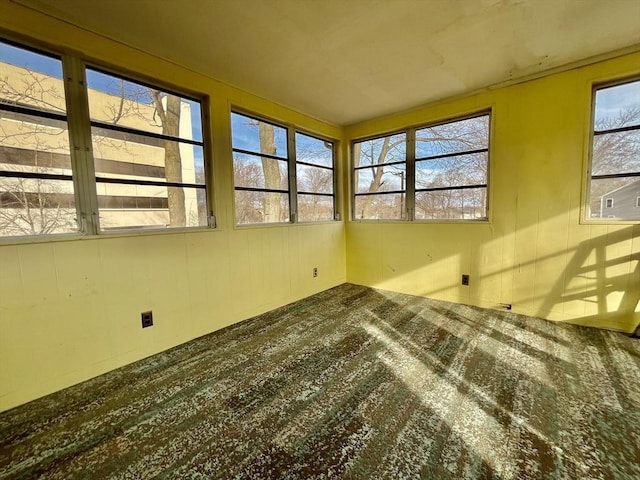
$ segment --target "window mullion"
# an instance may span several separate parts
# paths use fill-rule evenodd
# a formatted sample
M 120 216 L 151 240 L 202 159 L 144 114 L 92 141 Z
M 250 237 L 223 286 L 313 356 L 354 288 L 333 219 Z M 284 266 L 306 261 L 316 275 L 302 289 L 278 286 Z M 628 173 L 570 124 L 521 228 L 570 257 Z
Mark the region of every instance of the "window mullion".
M 415 146 L 416 128 L 410 128 L 407 132 L 406 159 L 406 167 L 407 173 L 406 184 L 405 186 L 406 192 L 405 196 L 406 200 L 406 213 L 405 211 L 406 220 L 411 221 L 415 220 L 415 160 L 416 156 L 415 153 L 416 149 Z
M 333 188 L 333 220 L 341 220 L 339 204 L 341 200 L 339 197 L 338 183 L 337 152 L 338 147 L 335 141 L 332 145 L 332 166 Z
M 359 158 L 356 158 L 356 151 L 360 151 L 361 146 L 356 150 L 356 142 L 352 141 L 349 146 L 349 154 L 348 154 L 350 162 L 347 163 L 347 167 L 349 172 L 349 184 L 350 188 L 349 195 L 349 200 L 350 212 L 349 210 L 350 219 L 344 219 L 347 220 L 357 220 L 356 211 L 356 201 L 355 203 L 357 188 L 357 183 L 356 176 L 357 178 L 356 161 L 359 165 Z
M 288 125 L 287 130 L 287 141 L 288 173 L 289 191 L 290 213 L 290 223 L 298 223 L 297 198 L 297 175 L 296 154 L 295 131 L 294 127 Z
M 217 228 L 217 219 L 215 215 L 216 209 L 214 190 L 214 181 L 212 129 L 211 100 L 207 98 L 201 102 L 202 107 L 200 112 L 201 116 L 200 120 L 202 127 L 202 141 L 204 142 L 203 153 L 204 172 L 206 189 L 207 226 L 210 228 Z
M 81 232 L 85 234 L 95 234 L 99 233 L 98 216 L 98 206 L 94 164 L 93 160 L 91 130 L 84 67 L 80 59 L 66 54 L 63 58 L 63 63 L 66 91 L 66 98 L 69 134 L 71 145 L 71 159 L 74 176 L 74 184 L 77 194 L 77 202 L 79 214 L 78 221 Z

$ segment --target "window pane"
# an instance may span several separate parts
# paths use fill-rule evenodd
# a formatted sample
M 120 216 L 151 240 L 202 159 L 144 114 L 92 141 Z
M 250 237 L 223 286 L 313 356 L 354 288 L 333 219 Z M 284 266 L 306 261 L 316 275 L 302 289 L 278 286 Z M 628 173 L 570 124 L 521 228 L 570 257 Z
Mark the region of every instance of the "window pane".
M 203 146 L 180 141 L 166 140 L 148 135 L 157 134 L 202 143 L 201 103 L 161 89 L 87 68 L 89 110 L 92 121 L 135 130 L 140 133 L 123 132 L 104 127 L 91 127 L 96 177 L 137 181 L 151 181 L 206 185 Z M 101 229 L 192 227 L 207 226 L 207 197 L 205 188 L 117 184 L 98 181 L 97 186 Z
M 300 133 L 295 133 L 296 149 L 296 161 L 310 163 L 329 167 L 333 167 L 333 144 L 329 142 L 305 135 Z
M 270 223 L 289 222 L 290 217 L 289 208 L 289 195 L 286 193 L 275 193 L 255 191 L 235 191 L 235 200 L 236 220 L 237 224 L 251 224 Z
M 234 150 L 234 179 L 235 187 L 289 191 L 289 177 L 287 147 L 287 129 L 258 119 L 232 112 L 231 116 L 232 132 L 232 146 Z M 254 224 L 290 222 L 289 193 L 235 190 L 236 224 Z M 255 152 L 256 155 L 247 154 L 236 151 L 238 149 Z M 260 156 L 264 154 L 278 157 L 281 160 Z
M 43 173 L 71 174 L 70 149 L 66 122 L 10 112 L 0 110 L 0 170 L 4 170 Z
M 481 116 L 424 128 L 416 131 L 416 159 L 422 158 L 467 151 L 488 148 L 489 128 L 489 115 Z
M 297 188 L 299 192 L 316 193 L 333 193 L 333 171 L 330 170 L 303 165 L 297 165 Z
M 235 186 L 241 187 L 284 190 L 288 190 L 288 165 L 286 161 L 279 160 L 234 152 L 234 176 Z
M 92 120 L 153 133 L 162 134 L 187 140 L 202 141 L 201 110 L 199 102 L 156 88 L 90 69 L 86 69 L 90 115 Z
M 404 191 L 406 186 L 406 164 L 398 164 L 396 165 L 382 165 L 370 168 L 354 170 L 354 183 L 356 193 L 368 193 L 390 191 Z
M 477 153 L 479 154 L 464 155 L 416 162 L 416 189 L 440 187 L 459 186 L 485 184 L 487 183 L 487 153 Z
M 621 127 L 636 125 L 640 125 L 640 80 L 628 83 L 599 89 L 596 93 L 595 112 L 595 130 L 598 131 Z
M 486 188 L 478 188 L 476 189 L 463 189 L 425 192 L 416 192 L 415 207 L 415 219 L 482 219 L 486 218 Z
M 136 185 L 112 184 L 97 182 L 100 223 L 102 230 L 129 228 L 157 228 L 207 226 L 206 203 L 203 194 L 205 189 L 174 187 Z
M 333 220 L 334 216 L 333 205 L 333 197 L 316 195 L 298 195 L 298 220 L 301 222 L 314 221 Z
M 594 136 L 592 164 L 593 166 L 592 175 L 627 173 L 640 171 L 640 130 L 634 130 L 625 132 L 604 134 Z M 640 116 L 640 109 L 638 113 Z
M 640 177 L 623 176 L 627 174 L 640 173 L 640 80 L 623 84 L 598 89 L 595 94 L 594 131 L 600 131 L 621 128 L 631 128 L 623 132 L 594 134 L 593 138 L 591 162 L 591 175 L 620 175 L 620 178 L 603 179 L 591 178 L 589 196 L 586 215 L 588 219 L 640 220 L 640 212 L 636 205 L 640 190 Z
M 355 196 L 355 219 L 392 219 L 399 220 L 404 218 L 405 206 L 405 194 L 380 194 L 376 195 Z
M 11 178 L 0 176 L 0 236 L 40 235 L 62 233 L 71 233 L 77 231 L 73 181 L 41 179 Z
M 62 64 L 59 59 L 0 42 L 0 98 L 2 102 L 35 108 L 40 110 L 64 114 L 66 109 L 62 73 Z
M 286 129 L 282 127 L 278 126 L 243 115 L 233 112 L 231 113 L 232 135 L 232 148 L 239 149 L 276 156 L 283 159 L 287 160 L 287 142 Z
M 640 197 L 640 178 L 636 177 L 624 177 L 612 179 L 592 179 L 591 182 L 589 213 L 589 218 L 603 218 L 623 220 L 640 220 L 640 207 L 637 206 L 637 198 Z
M 72 176 L 67 122 L 34 115 L 11 112 L 4 109 L 3 105 L 10 104 L 65 116 L 66 112 L 61 61 L 56 58 L 0 42 L 0 236 L 40 235 L 77 232 L 76 209 L 73 181 L 60 179 L 7 177 L 3 172 L 23 172 L 44 177 L 51 174 Z
M 406 133 L 396 134 L 396 135 L 378 138 L 354 143 L 353 148 L 355 167 L 395 162 L 402 162 L 406 161 Z
M 202 147 L 179 142 L 159 139 L 142 135 L 124 134 L 106 129 L 93 127 L 92 134 L 94 161 L 97 176 L 111 178 L 119 178 L 164 181 L 205 185 L 205 179 L 203 153 Z

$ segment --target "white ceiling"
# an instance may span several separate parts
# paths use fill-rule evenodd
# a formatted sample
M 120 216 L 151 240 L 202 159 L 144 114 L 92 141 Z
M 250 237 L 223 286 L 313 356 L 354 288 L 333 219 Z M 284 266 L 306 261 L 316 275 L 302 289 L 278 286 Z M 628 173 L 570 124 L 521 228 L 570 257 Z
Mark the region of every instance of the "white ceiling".
M 13 0 L 22 4 L 179 64 L 299 111 L 336 124 L 345 125 L 490 86 L 591 57 L 631 46 L 640 47 L 640 0 L 104 0 Z

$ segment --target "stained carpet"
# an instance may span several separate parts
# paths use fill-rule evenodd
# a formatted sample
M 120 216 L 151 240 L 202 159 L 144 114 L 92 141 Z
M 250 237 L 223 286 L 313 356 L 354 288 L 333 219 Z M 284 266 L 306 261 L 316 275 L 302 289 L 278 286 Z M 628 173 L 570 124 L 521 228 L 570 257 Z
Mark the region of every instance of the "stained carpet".
M 209 335 L 12 410 L 0 415 L 0 478 L 145 478 L 296 479 L 390 479 L 413 478 L 439 479 L 640 478 L 640 342 L 616 333 L 554 323 L 509 313 L 485 310 L 346 284 Z

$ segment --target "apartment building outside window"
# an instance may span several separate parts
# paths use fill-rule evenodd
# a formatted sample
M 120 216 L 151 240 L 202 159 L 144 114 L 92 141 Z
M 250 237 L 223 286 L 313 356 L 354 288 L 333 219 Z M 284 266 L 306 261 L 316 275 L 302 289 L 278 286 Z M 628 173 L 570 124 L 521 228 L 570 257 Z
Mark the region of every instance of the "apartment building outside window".
M 207 207 L 201 106 L 198 101 L 152 86 L 133 81 L 89 67 L 86 71 L 91 129 L 92 146 L 101 230 L 147 227 L 195 227 L 207 225 Z
M 205 147 L 201 101 L 152 85 L 132 80 L 92 67 L 86 67 L 80 58 L 67 56 L 61 57 L 2 41 L 0 45 L 0 236 L 33 236 L 53 234 L 94 234 L 111 231 L 164 230 L 168 228 L 205 227 L 213 222 L 207 195 Z
M 69 233 L 77 231 L 77 221 L 76 200 L 72 169 L 62 63 L 61 58 L 6 43 L 0 43 L 0 236 L 45 235 L 55 233 Z

